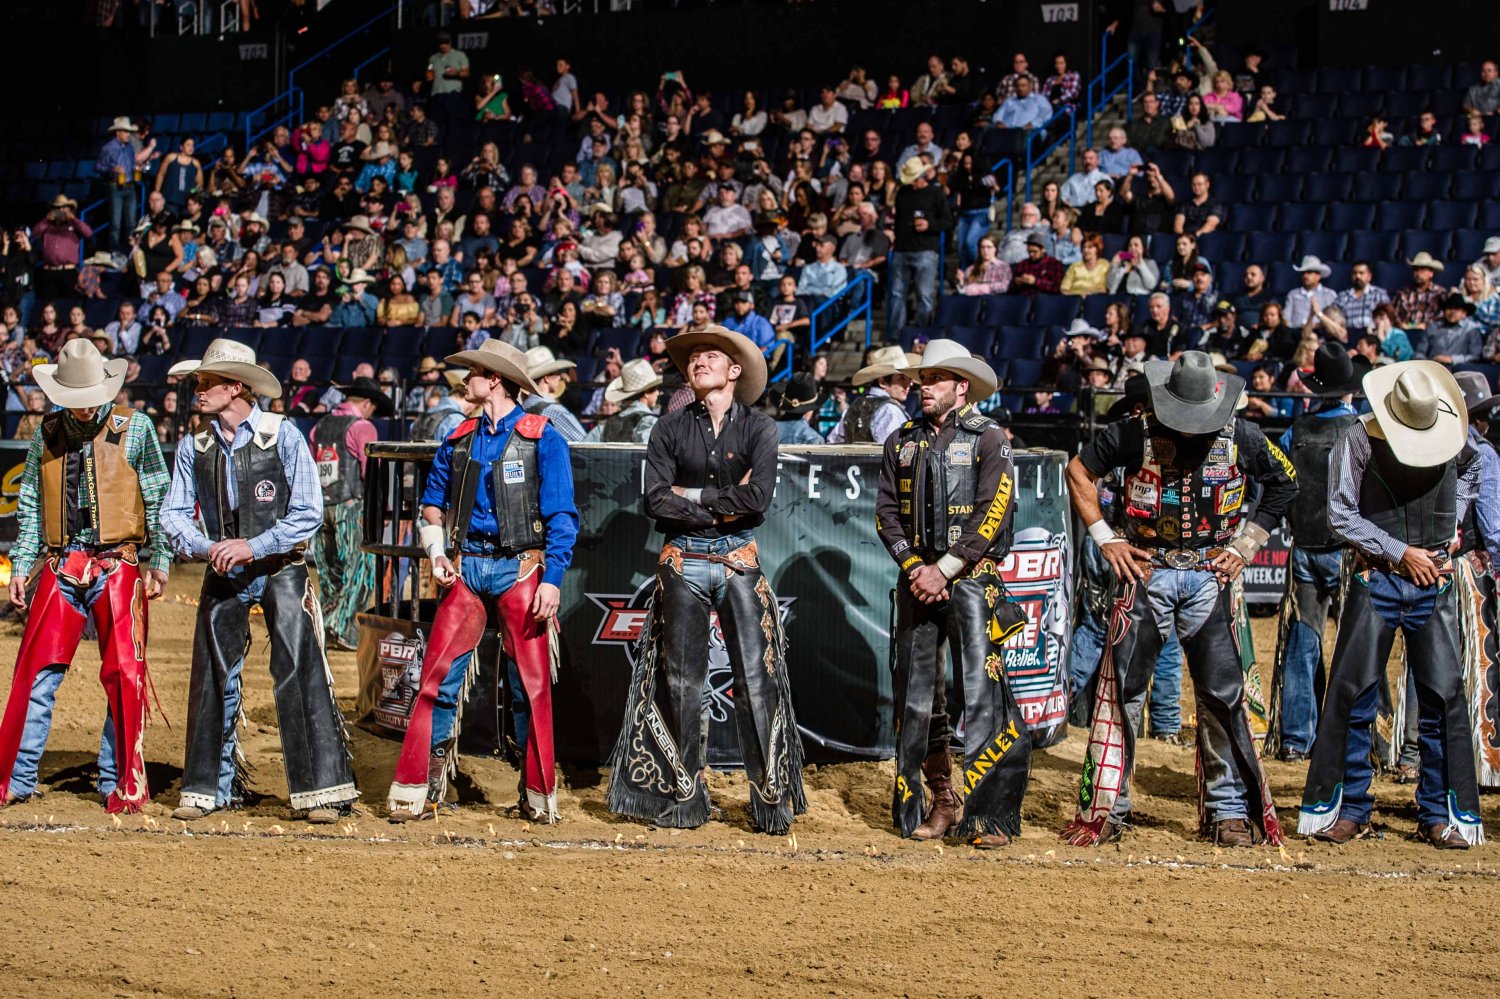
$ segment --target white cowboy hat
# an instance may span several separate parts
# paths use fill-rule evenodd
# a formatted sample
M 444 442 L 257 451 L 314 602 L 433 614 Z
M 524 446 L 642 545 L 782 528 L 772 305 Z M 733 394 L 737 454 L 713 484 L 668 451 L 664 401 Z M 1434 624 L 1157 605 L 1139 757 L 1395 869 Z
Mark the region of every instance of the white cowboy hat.
M 1299 265 L 1294 266 L 1293 270 L 1299 273 L 1310 271 L 1316 271 L 1326 279 L 1331 273 L 1331 268 L 1325 264 L 1315 255 L 1305 255 Z
M 703 140 L 706 145 L 713 145 L 724 144 L 728 141 L 721 132 L 715 129 L 710 129 L 703 135 Z
M 119 116 L 114 119 L 107 131 L 111 132 L 120 131 L 124 131 L 134 133 L 139 131 L 138 127 L 131 122 L 128 116 Z
M 1413 268 L 1426 268 L 1440 272 L 1443 270 L 1444 266 L 1443 262 L 1431 256 L 1426 250 L 1420 252 L 1413 258 L 1407 261 L 1409 266 Z
M 91 339 L 69 340 L 59 351 L 57 363 L 36 364 L 31 369 L 35 380 L 50 401 L 57 406 L 72 409 L 86 409 L 109 404 L 114 400 L 124 383 L 129 362 L 122 358 L 106 360 Z
M 993 369 L 984 361 L 974 357 L 968 349 L 954 340 L 940 338 L 929 341 L 921 357 L 921 364 L 909 370 L 909 376 L 915 378 L 919 372 L 937 370 L 955 375 L 970 382 L 969 402 L 978 402 L 987 398 L 995 392 L 998 386 L 998 378 Z
M 354 215 L 340 227 L 345 230 L 352 229 L 370 235 L 375 235 L 369 221 L 368 216 L 362 215 Z
M 269 222 L 255 211 L 252 210 L 242 213 L 240 220 L 242 226 L 248 225 L 255 222 L 265 228 L 269 228 Z
M 78 206 L 77 202 L 73 199 L 64 194 L 58 193 L 50 203 L 50 207 L 55 208 L 71 207 L 76 210 Z
M 935 169 L 933 165 L 925 161 L 918 155 L 909 158 L 901 164 L 898 178 L 901 185 L 910 185 L 929 171 Z
M 497 374 L 514 383 L 525 393 L 540 394 L 528 373 L 526 356 L 517 348 L 494 337 L 483 342 L 477 349 L 463 351 L 447 356 L 445 362 L 452 365 L 468 368 L 477 368 Z
M 1091 326 L 1086 319 L 1078 318 L 1073 320 L 1065 334 L 1065 338 L 1070 338 L 1078 336 L 1086 336 L 1094 340 L 1099 341 L 1107 339 L 1107 334 Z
M 373 160 L 396 155 L 397 150 L 390 142 L 376 142 L 370 150 L 370 156 Z
M 281 396 L 283 390 L 280 381 L 270 372 L 258 364 L 255 351 L 247 345 L 227 338 L 218 338 L 210 343 L 201 360 L 180 361 L 169 368 L 168 375 L 212 374 L 245 384 L 255 395 L 273 398 Z
M 368 284 L 373 283 L 375 279 L 367 272 L 361 268 L 354 268 L 347 280 L 347 284 L 352 285 L 362 283 Z
M 898 346 L 887 346 L 879 348 L 871 354 L 870 364 L 858 370 L 851 380 L 852 385 L 859 386 L 896 374 L 909 375 L 908 369 L 914 369 L 921 363 L 922 355 L 906 353 Z
M 768 379 L 768 372 L 764 354 L 748 337 L 720 326 L 711 325 L 700 331 L 678 333 L 668 338 L 665 345 L 668 354 L 679 369 L 686 375 L 693 350 L 702 345 L 725 352 L 741 369 L 741 374 L 735 385 L 734 396 L 742 405 L 751 406 L 763 395 Z
M 610 381 L 603 392 L 606 401 L 615 404 L 621 404 L 661 386 L 662 378 L 653 368 L 650 361 L 644 358 L 636 358 L 626 363 L 621 370 L 621 375 Z
M 534 380 L 566 370 L 576 368 L 576 363 L 565 358 L 561 359 L 557 358 L 551 349 L 544 346 L 538 346 L 525 351 L 525 358 L 528 375 Z
M 1450 371 L 1442 364 L 1426 360 L 1411 360 L 1371 370 L 1363 379 L 1363 391 L 1369 400 L 1371 413 L 1362 418 L 1371 437 L 1385 440 L 1399 462 L 1414 467 L 1431 467 L 1445 463 L 1459 453 L 1466 443 L 1468 416 L 1462 390 Z

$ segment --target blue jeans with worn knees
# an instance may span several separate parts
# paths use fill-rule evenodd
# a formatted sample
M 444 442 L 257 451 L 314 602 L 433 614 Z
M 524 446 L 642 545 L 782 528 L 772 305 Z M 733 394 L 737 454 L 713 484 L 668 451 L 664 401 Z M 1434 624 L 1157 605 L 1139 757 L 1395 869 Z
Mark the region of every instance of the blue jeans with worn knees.
M 887 318 L 887 327 L 894 336 L 906 325 L 907 311 L 907 295 L 915 289 L 918 305 L 914 325 L 924 326 L 932 322 L 937 277 L 938 255 L 936 251 L 896 251 L 891 256 L 890 314 Z
M 35 792 L 40 763 L 50 732 L 56 693 L 66 674 L 66 668 L 57 666 L 40 671 L 33 684 L 27 715 L 9 785 L 10 794 L 23 797 Z M 98 761 L 98 789 L 106 796 L 115 790 L 117 779 L 114 724 L 107 712 L 102 735 Z
M 1220 584 L 1212 572 L 1198 569 L 1182 570 L 1158 567 L 1154 569 L 1147 585 L 1148 596 L 1163 638 L 1174 630 L 1180 639 L 1190 639 L 1208 622 L 1220 600 Z M 1246 789 L 1239 780 L 1230 733 L 1214 712 L 1206 710 L 1200 705 L 1198 712 L 1198 733 L 1204 756 L 1204 803 L 1206 811 L 1214 822 L 1248 817 Z M 1197 679 L 1216 669 L 1241 670 L 1237 657 L 1233 663 L 1190 663 L 1190 669 Z M 1233 627 L 1233 620 L 1214 622 L 1214 627 Z
M 1282 667 L 1280 728 L 1286 750 L 1309 753 L 1316 733 L 1319 711 L 1316 695 L 1316 678 L 1323 666 L 1323 636 L 1319 623 L 1326 624 L 1326 603 L 1338 589 L 1343 552 L 1311 552 L 1297 548 L 1293 550 L 1292 579 L 1300 598 L 1322 600 L 1321 608 L 1299 608 L 1299 615 L 1312 621 L 1295 619 L 1290 623 Z
M 1069 648 L 1068 685 L 1070 698 L 1076 697 L 1098 670 L 1105 638 L 1105 624 L 1089 614 L 1084 614 L 1073 631 Z
M 959 263 L 961 267 L 968 267 L 977 259 L 979 242 L 990 229 L 991 225 L 988 208 L 964 211 L 958 215 L 957 240 L 959 247 Z
M 1150 734 L 1154 736 L 1168 736 L 1176 734 L 1181 728 L 1181 700 L 1184 653 L 1176 631 L 1168 633 L 1154 669 L 1149 699 L 1150 711 Z
M 500 597 L 516 584 L 519 574 L 519 558 L 465 557 L 460 559 L 460 572 L 465 584 L 480 599 Z M 439 687 L 433 710 L 432 731 L 432 745 L 436 746 L 453 736 L 462 689 L 473 653 L 465 653 L 454 660 Z M 474 556 L 494 551 L 494 546 L 490 542 L 465 541 L 462 547 L 464 553 Z M 512 690 L 522 690 L 519 673 L 513 663 L 508 663 Z

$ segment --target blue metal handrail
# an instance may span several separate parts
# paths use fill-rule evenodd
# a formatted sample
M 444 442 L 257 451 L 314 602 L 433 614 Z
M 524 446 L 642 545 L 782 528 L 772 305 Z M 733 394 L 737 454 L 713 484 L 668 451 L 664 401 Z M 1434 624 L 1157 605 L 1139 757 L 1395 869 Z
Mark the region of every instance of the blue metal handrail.
M 1076 110 L 1070 106 L 1061 110 L 1042 126 L 1031 130 L 1026 137 L 1025 151 L 1026 171 L 1025 200 L 1032 201 L 1031 185 L 1034 169 L 1065 141 L 1069 144 L 1068 165 L 1068 174 L 1073 172 L 1076 156 Z M 1065 117 L 1069 120 L 1065 134 L 1060 135 L 1039 154 L 1033 155 L 1033 144 L 1039 134 L 1045 135 L 1054 124 Z
M 1015 183 L 1015 169 L 1014 162 L 1010 159 L 1003 159 L 993 167 L 991 171 L 992 175 L 1004 169 L 1006 175 L 1003 189 L 1006 204 L 1005 225 L 1006 230 L 1012 227 L 1013 215 L 1013 202 Z M 997 184 L 997 197 L 999 188 Z
M 1184 66 L 1188 69 L 1192 69 L 1192 46 L 1187 44 L 1199 27 L 1213 17 L 1215 10 L 1210 8 L 1184 32 Z
M 876 279 L 869 270 L 859 270 L 849 283 L 814 309 L 810 318 L 808 349 L 810 355 L 814 354 L 835 335 L 849 326 L 856 318 L 865 317 L 865 347 L 870 346 L 873 317 L 873 293 Z M 855 299 L 862 295 L 862 301 L 858 301 L 840 318 L 831 322 L 825 332 L 819 333 L 819 317 L 844 299 Z
M 782 362 L 774 371 L 768 371 L 768 380 L 773 383 L 789 378 L 795 370 L 795 341 L 777 339 L 771 346 L 764 349 L 763 354 L 769 363 L 773 360 L 775 353 L 779 350 L 784 350 Z
M 372 18 L 350 31 L 292 68 L 288 74 L 288 91 L 296 88 L 296 74 L 325 56 L 336 48 L 391 16 L 402 6 L 399 2 L 384 8 Z
M 245 126 L 245 146 L 241 153 L 247 156 L 254 142 L 283 124 L 290 125 L 301 122 L 304 103 L 304 94 L 300 88 L 293 87 L 247 114 Z M 287 110 L 257 130 L 255 124 L 257 117 L 275 107 L 284 105 Z
M 1087 107 L 1086 144 L 1088 148 L 1094 148 L 1093 131 L 1094 121 L 1099 111 L 1111 101 L 1114 96 L 1123 90 L 1127 92 L 1126 118 L 1127 122 L 1131 119 L 1133 108 L 1134 86 L 1134 70 L 1133 57 L 1127 52 L 1121 54 L 1103 68 L 1097 76 L 1088 83 L 1086 98 Z M 1123 79 L 1107 90 L 1109 73 L 1122 63 L 1126 64 L 1126 71 Z M 1100 93 L 1096 100 L 1096 90 Z
M 372 63 L 381 58 L 389 54 L 391 50 L 389 46 L 386 46 L 355 67 L 351 75 L 357 82 L 360 78 L 361 72 Z

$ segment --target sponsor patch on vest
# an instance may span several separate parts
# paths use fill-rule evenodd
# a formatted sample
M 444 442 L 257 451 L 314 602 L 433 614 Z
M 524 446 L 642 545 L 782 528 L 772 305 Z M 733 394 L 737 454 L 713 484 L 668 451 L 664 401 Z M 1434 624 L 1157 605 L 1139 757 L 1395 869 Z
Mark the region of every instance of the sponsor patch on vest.
M 254 496 L 257 502 L 266 503 L 274 502 L 276 498 L 276 486 L 271 480 L 261 480 L 254 486 Z
M 1128 502 L 1132 512 L 1139 514 L 1154 514 L 1160 507 L 1160 492 L 1154 475 L 1149 478 L 1140 476 L 1130 479 L 1128 489 Z
M 1220 515 L 1228 514 L 1239 509 L 1242 502 L 1244 488 L 1243 479 L 1234 483 L 1220 487 L 1217 502 L 1216 512 Z
M 1231 477 L 1232 468 L 1225 465 L 1206 465 L 1199 470 L 1199 477 L 1206 481 L 1212 481 L 1225 480 Z
M 1222 464 L 1227 465 L 1236 465 L 1236 449 L 1232 440 L 1221 436 L 1213 443 L 1204 465 Z
M 503 482 L 507 484 L 513 484 L 525 482 L 525 471 L 524 462 L 519 460 L 503 461 L 502 472 Z
M 1178 521 L 1174 518 L 1163 518 L 1157 521 L 1157 529 L 1162 539 L 1169 541 L 1173 541 L 1178 538 L 1180 531 Z
M 130 418 L 129 414 L 125 414 L 111 413 L 109 420 L 111 428 L 115 433 L 123 432 L 128 424 Z
M 1167 438 L 1152 438 L 1151 443 L 1152 458 L 1164 465 L 1170 465 L 1175 462 L 1176 454 L 1176 442 Z
M 960 526 L 955 525 L 948 528 L 948 543 L 950 547 L 958 542 L 962 532 Z
M 973 464 L 973 446 L 968 442 L 952 443 L 948 449 L 948 457 L 950 465 L 959 466 L 967 466 Z
M 903 444 L 899 452 L 898 457 L 899 464 L 903 466 L 908 466 L 912 464 L 916 453 L 917 447 L 915 442 L 908 442 Z

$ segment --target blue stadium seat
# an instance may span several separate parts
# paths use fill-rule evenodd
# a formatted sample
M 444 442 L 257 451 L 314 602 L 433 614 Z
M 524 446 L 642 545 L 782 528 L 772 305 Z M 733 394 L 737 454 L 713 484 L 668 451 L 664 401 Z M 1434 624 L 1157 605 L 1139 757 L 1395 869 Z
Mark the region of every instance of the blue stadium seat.
M 1256 183 L 1256 178 L 1248 175 L 1232 174 L 1225 174 L 1212 177 L 1211 187 L 1213 195 L 1227 204 L 1234 204 L 1251 200 Z
M 1405 260 L 1411 259 L 1424 250 L 1440 259 L 1447 259 L 1452 234 L 1447 231 L 1434 228 L 1410 228 L 1398 233 L 1397 258 Z
M 1380 92 L 1388 95 L 1393 91 L 1401 91 L 1405 88 L 1406 71 L 1404 66 L 1368 66 L 1363 69 L 1362 80 L 1362 90 Z
M 1476 165 L 1477 155 L 1472 147 L 1464 146 L 1436 146 L 1432 150 L 1431 168 L 1436 171 L 1455 172 L 1473 170 Z
M 1408 173 L 1404 178 L 1402 198 L 1419 201 L 1433 201 L 1447 198 L 1452 179 L 1450 174 L 1422 170 Z
M 157 134 L 178 132 L 180 128 L 180 115 L 173 113 L 164 113 L 151 116 L 151 128 Z
M 1008 369 L 1007 386 L 1031 387 L 1039 385 L 1042 380 L 1044 369 L 1044 362 L 1040 360 L 1017 358 L 1008 358 Z
M 1324 67 L 1316 70 L 1317 87 L 1319 91 L 1338 93 L 1347 97 L 1349 93 L 1357 91 L 1360 87 L 1361 71 L 1359 67 Z
M 1243 254 L 1245 246 L 1245 233 L 1235 230 L 1219 230 L 1199 236 L 1199 251 L 1201 256 L 1217 267 L 1220 262 L 1237 261 Z
M 1483 251 L 1483 245 L 1488 238 L 1490 234 L 1487 230 L 1467 228 L 1455 230 L 1452 234 L 1451 244 L 1453 254 L 1458 260 L 1471 262 L 1477 259 Z
M 424 331 L 416 327 L 400 327 L 387 329 L 382 348 L 385 354 L 397 356 L 422 356 L 421 349 Z
M 1406 87 L 1409 92 L 1429 92 L 1447 88 L 1451 82 L 1449 64 L 1445 63 L 1421 64 L 1408 66 Z
M 1346 255 L 1351 262 L 1361 260 L 1372 262 L 1396 258 L 1397 233 L 1387 232 L 1362 231 L 1350 232 Z
M 208 114 L 205 129 L 209 132 L 225 132 L 233 130 L 235 116 L 233 112 L 225 111 L 215 111 Z
M 1187 150 L 1171 149 L 1159 149 L 1151 152 L 1149 157 L 1151 161 L 1156 163 L 1162 172 L 1170 177 L 1178 177 L 1186 174 L 1192 169 L 1193 153 Z
M 196 138 L 207 129 L 207 115 L 203 112 L 182 113 L 179 128 L 175 129 L 158 128 L 158 131 L 187 133 Z
M 1300 285 L 1300 275 L 1294 269 L 1296 262 L 1288 259 L 1272 261 L 1266 269 L 1267 279 L 1270 289 L 1278 296 L 1283 296 L 1292 289 Z
M 1289 94 L 1297 94 L 1314 91 L 1316 87 L 1316 71 L 1311 69 L 1284 69 L 1276 72 L 1277 90 Z
M 303 332 L 296 353 L 307 358 L 331 358 L 337 356 L 342 339 L 342 330 L 332 327 L 308 328 Z
M 1335 202 L 1328 205 L 1326 228 L 1335 231 L 1347 231 L 1373 228 L 1376 206 L 1372 204 L 1364 204 L 1349 202 Z
M 1309 141 L 1310 129 L 1308 121 L 1288 119 L 1281 121 L 1268 123 L 1265 128 L 1263 145 L 1280 148 L 1287 148 L 1304 145 Z
M 1238 150 L 1238 172 L 1244 174 L 1267 174 L 1281 171 L 1289 156 L 1299 151 L 1264 147 L 1258 148 Z M 1288 164 L 1287 169 L 1293 169 Z
M 441 360 L 448 355 L 458 351 L 461 346 L 458 342 L 458 331 L 451 327 L 434 327 L 426 331 L 422 339 L 419 355 L 432 355 Z
M 1082 316 L 1090 325 L 1097 329 L 1101 329 L 1104 323 L 1106 310 L 1110 304 L 1118 302 L 1128 303 L 1128 296 L 1114 296 L 1098 294 L 1083 297 L 1082 307 Z
M 1284 232 L 1251 232 L 1247 238 L 1246 254 L 1248 260 L 1260 262 L 1291 259 L 1295 249 L 1296 233 L 1289 231 Z
M 980 144 L 981 151 L 992 161 L 1020 156 L 1024 153 L 1025 143 L 1025 134 L 1021 129 L 998 128 L 989 128 L 984 131 Z
M 1310 200 L 1302 202 L 1290 202 L 1282 205 L 1279 211 L 1278 227 L 1284 230 L 1301 231 L 1320 229 L 1324 210 L 1322 202 Z
M 247 346 L 251 349 L 259 352 L 263 341 L 269 337 L 280 336 L 284 337 L 288 331 L 265 331 L 255 328 L 236 329 L 225 332 L 224 337 Z
M 902 327 L 897 339 L 904 351 L 911 352 L 917 338 L 922 337 L 929 339 L 943 335 L 939 328 L 912 326 Z
M 983 324 L 990 327 L 1019 325 L 1025 323 L 1030 303 L 1026 297 L 1015 295 L 993 295 L 983 297 L 980 318 Z
M 1372 266 L 1374 284 L 1387 290 L 1392 293 L 1410 283 L 1410 269 L 1404 260 L 1375 261 Z
M 355 363 L 366 362 L 374 363 L 379 356 L 384 331 L 380 329 L 352 329 L 345 329 L 340 348 L 340 354 L 354 359 Z
M 1418 201 L 1394 201 L 1380 204 L 1377 210 L 1375 229 L 1392 231 L 1417 228 L 1422 225 L 1425 214 L 1425 205 Z
M 1033 326 L 1003 326 L 998 329 L 993 348 L 995 355 L 1006 358 L 1013 364 L 1018 360 L 1038 358 L 1042 351 L 1045 329 L 1043 325 Z
M 1500 198 L 1500 173 L 1476 170 L 1455 174 L 1452 180 L 1451 197 L 1458 200 L 1467 200 L 1477 202 L 1488 202 L 1482 206 L 1482 211 L 1492 207 L 1493 199 Z M 1485 221 L 1486 226 L 1493 224 Z
M 1338 103 L 1338 114 L 1345 118 L 1368 120 L 1372 116 L 1381 111 L 1384 105 L 1385 95 L 1381 93 L 1363 93 L 1346 90 L 1340 93 Z
M 1290 174 L 1271 174 L 1260 176 L 1257 180 L 1257 202 L 1273 205 L 1298 199 L 1305 179 L 1301 176 Z
M 1216 268 L 1215 281 L 1221 295 L 1226 296 L 1235 296 L 1244 290 L 1244 274 L 1245 266 L 1237 263 L 1232 263 L 1227 265 Z
M 1294 91 L 1292 103 L 1293 111 L 1298 118 L 1313 120 L 1328 118 L 1335 114 L 1337 105 L 1337 94 L 1322 94 L 1306 91 Z
M 200 327 L 187 330 L 177 342 L 179 356 L 185 357 L 201 357 L 213 340 L 220 335 L 220 331 L 210 327 Z
M 1294 174 L 1309 174 L 1326 172 L 1329 168 L 1332 153 L 1329 148 L 1318 146 L 1295 147 L 1285 151 L 1285 171 Z
M 1430 147 L 1402 146 L 1385 149 L 1380 156 L 1379 168 L 1382 172 L 1411 173 L 1425 170 L 1429 158 Z
M 378 358 L 373 355 L 366 356 L 352 355 L 342 355 L 334 359 L 333 373 L 331 377 L 335 382 L 343 383 L 353 379 L 354 369 L 361 363 L 378 364 Z
M 618 349 L 622 357 L 627 359 L 640 355 L 640 331 L 634 329 L 611 327 L 600 331 L 594 343 L 594 351 L 606 354 L 610 348 Z
M 995 338 L 995 329 L 985 327 L 964 325 L 948 326 L 945 333 L 947 337 L 963 345 L 973 354 L 983 357 L 989 356 L 992 344 Z
M 1263 201 L 1258 203 L 1246 203 L 1235 206 L 1230 210 L 1228 224 L 1238 231 L 1268 230 L 1272 228 L 1277 205 Z
M 1264 125 L 1258 123 L 1250 124 L 1245 124 L 1233 122 L 1227 122 L 1219 126 L 1216 145 L 1228 148 L 1240 148 L 1256 146 L 1260 145 L 1264 132 Z
M 1299 259 L 1306 255 L 1315 255 L 1327 264 L 1345 259 L 1348 240 L 1345 234 L 1340 232 L 1322 232 L 1304 231 L 1298 236 L 1296 254 Z
M 1351 143 L 1365 124 L 1355 119 L 1343 118 L 1324 118 L 1311 122 L 1309 143 L 1315 146 L 1330 147 L 1342 146 Z
M 1035 295 L 1033 299 L 1033 307 L 1029 318 L 1032 324 L 1044 326 L 1053 325 L 1068 326 L 1078 314 L 1079 304 L 1079 296 L 1059 295 Z
M 1473 202 L 1459 201 L 1433 201 L 1428 206 L 1428 225 L 1435 230 L 1453 230 L 1473 228 L 1477 218 L 1477 207 Z
M 973 326 L 979 323 L 982 297 L 956 294 L 944 296 L 937 305 L 934 317 L 935 324 L 946 326 Z
M 1487 172 L 1500 171 L 1500 145 L 1493 140 L 1497 138 L 1497 131 L 1495 126 L 1491 126 L 1490 132 L 1492 140 L 1490 144 L 1481 148 L 1479 152 L 1478 169 Z
M 1380 151 L 1374 148 L 1350 147 L 1335 150 L 1331 169 L 1354 173 L 1364 173 L 1376 170 L 1380 159 Z
M 1346 173 L 1320 173 L 1310 175 L 1305 179 L 1302 191 L 1302 197 L 1306 202 L 1319 203 L 1352 200 L 1355 180 L 1354 175 Z
M 1206 173 L 1211 177 L 1233 172 L 1236 164 L 1245 162 L 1247 157 L 1253 158 L 1269 154 L 1274 151 L 1254 149 L 1233 149 L 1216 147 L 1199 151 L 1194 161 L 1194 170 Z M 1246 169 L 1249 173 L 1259 172 L 1252 169 Z

